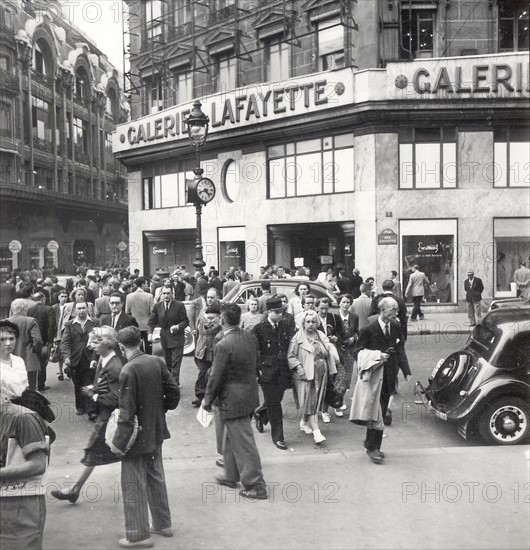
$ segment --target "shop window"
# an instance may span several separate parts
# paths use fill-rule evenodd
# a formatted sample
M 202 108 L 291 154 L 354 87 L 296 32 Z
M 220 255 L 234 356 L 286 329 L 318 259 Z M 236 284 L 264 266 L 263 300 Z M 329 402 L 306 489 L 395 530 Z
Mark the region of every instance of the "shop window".
M 498 3 L 499 16 L 498 21 L 498 31 L 499 51 L 529 51 L 529 13 L 528 2 L 525 0 L 505 0 Z
M 338 17 L 317 22 L 318 28 L 318 46 L 319 70 L 329 70 L 345 67 L 344 46 L 344 36 L 345 28 L 341 23 L 341 19 Z
M 189 102 L 193 99 L 193 76 L 191 71 L 175 74 L 173 78 L 174 88 L 174 104 L 177 105 Z
M 530 187 L 530 137 L 528 128 L 504 128 L 495 130 L 494 137 L 494 171 L 491 175 L 494 183 L 494 187 Z
M 237 88 L 237 59 L 230 53 L 218 57 L 216 64 L 217 71 L 216 88 L 216 92 L 228 91 Z
M 267 45 L 266 64 L 266 81 L 281 81 L 288 80 L 290 76 L 290 45 L 277 39 L 269 41 Z
M 434 45 L 435 11 L 431 9 L 413 9 L 411 2 L 401 9 L 401 42 L 400 57 L 403 59 L 412 59 L 424 57 L 433 57 Z
M 400 189 L 418 189 L 457 188 L 456 141 L 456 129 L 438 128 L 405 128 L 400 133 L 399 155 L 400 159 L 400 174 L 399 185 Z
M 455 303 L 458 298 L 456 290 L 456 257 L 455 252 L 457 248 L 457 220 L 420 219 L 422 220 L 400 220 L 400 228 L 402 263 L 402 287 L 405 292 L 413 266 L 418 264 L 420 271 L 425 273 L 430 283 L 425 289 L 425 301 L 432 303 Z M 406 296 L 407 301 L 412 301 L 411 296 Z
M 268 198 L 278 198 L 350 192 L 354 191 L 354 160 L 353 133 L 338 136 L 314 139 L 268 147 Z
M 530 218 L 505 218 L 503 219 L 494 219 L 494 227 L 493 231 L 494 239 L 494 259 L 495 267 L 494 271 L 495 277 L 494 284 L 495 292 L 495 296 L 500 297 L 516 296 L 516 286 L 514 280 L 514 273 L 518 269 L 530 258 Z

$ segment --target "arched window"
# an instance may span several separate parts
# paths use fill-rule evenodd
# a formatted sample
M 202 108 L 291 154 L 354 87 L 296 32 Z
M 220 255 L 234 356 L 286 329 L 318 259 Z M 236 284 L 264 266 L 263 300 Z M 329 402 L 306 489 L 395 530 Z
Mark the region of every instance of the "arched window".
M 118 112 L 118 105 L 117 96 L 116 92 L 114 88 L 111 87 L 107 89 L 106 112 L 109 117 L 115 122 Z
M 47 43 L 43 40 L 38 40 L 35 45 L 33 52 L 32 67 L 34 74 L 41 76 L 48 77 L 52 75 L 52 53 Z
M 84 67 L 80 66 L 76 71 L 75 88 L 75 95 L 80 99 L 86 99 L 90 96 L 89 91 L 90 82 L 86 71 Z

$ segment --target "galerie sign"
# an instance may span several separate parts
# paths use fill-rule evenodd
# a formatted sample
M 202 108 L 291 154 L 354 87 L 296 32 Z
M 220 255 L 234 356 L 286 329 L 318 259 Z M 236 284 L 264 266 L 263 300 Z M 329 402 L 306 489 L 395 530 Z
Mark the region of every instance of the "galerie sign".
M 313 112 L 323 109 L 336 107 L 352 103 L 353 99 L 352 69 L 343 69 L 338 71 L 326 72 L 282 82 L 258 84 L 201 98 L 203 112 L 210 118 L 210 134 L 224 130 L 235 129 Z M 192 102 L 167 109 L 129 123 L 118 126 L 113 136 L 113 149 L 115 153 L 151 145 L 187 139 L 187 129 L 185 121 L 192 109 Z

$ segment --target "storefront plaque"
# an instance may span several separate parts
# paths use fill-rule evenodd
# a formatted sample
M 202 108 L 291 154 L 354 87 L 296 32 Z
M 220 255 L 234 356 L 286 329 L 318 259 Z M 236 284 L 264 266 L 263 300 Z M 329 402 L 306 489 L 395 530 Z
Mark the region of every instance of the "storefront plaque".
M 378 238 L 378 245 L 398 245 L 398 239 L 397 235 L 393 230 L 389 229 L 385 229 L 379 233 Z

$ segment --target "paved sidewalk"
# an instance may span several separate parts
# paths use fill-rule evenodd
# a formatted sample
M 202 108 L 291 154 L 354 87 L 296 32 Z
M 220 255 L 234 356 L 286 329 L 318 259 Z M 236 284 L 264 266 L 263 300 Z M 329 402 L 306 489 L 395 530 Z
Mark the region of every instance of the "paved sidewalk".
M 408 327 L 408 335 L 431 334 L 436 334 L 440 333 L 449 334 L 470 334 L 474 328 L 469 326 L 469 321 L 466 313 L 458 312 L 454 313 L 425 313 L 424 320 L 411 321 L 409 318 Z

